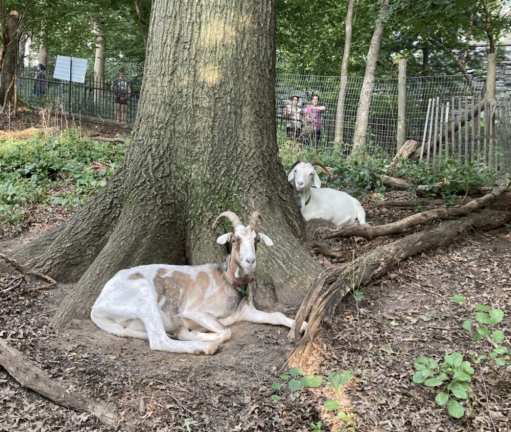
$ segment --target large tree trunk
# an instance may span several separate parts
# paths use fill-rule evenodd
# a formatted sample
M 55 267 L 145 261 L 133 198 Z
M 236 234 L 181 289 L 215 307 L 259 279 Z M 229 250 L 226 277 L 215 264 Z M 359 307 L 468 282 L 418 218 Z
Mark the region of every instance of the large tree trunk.
M 17 58 L 17 30 L 19 19 L 19 13 L 16 11 L 11 11 L 5 29 L 2 29 L 2 43 L 5 48 L 1 72 L 0 99 L 0 106 L 5 110 L 9 106 L 13 106 L 15 97 L 15 78 Z
M 275 248 L 259 248 L 256 300 L 271 301 L 271 290 L 263 288 L 274 287 L 277 301 L 290 305 L 299 305 L 308 286 L 321 270 L 297 240 L 303 231 L 303 221 L 287 183 L 284 169 L 279 161 L 274 110 L 275 36 L 275 0 L 226 0 L 202 3 L 187 0 L 178 2 L 155 1 L 153 5 L 143 86 L 132 142 L 123 164 L 107 187 L 65 224 L 15 253 L 13 257 L 26 266 L 39 269 L 58 280 L 81 278 L 57 311 L 53 324 L 62 325 L 72 318 L 85 318 L 105 282 L 120 269 L 142 264 L 159 263 L 197 264 L 223 261 L 226 250 L 214 242 L 220 231 L 210 228 L 215 217 L 226 209 L 236 212 L 244 221 L 251 210 L 258 210 L 265 219 L 265 231 L 275 242 Z
M 353 20 L 353 11 L 356 0 L 349 0 L 348 8 L 346 17 L 345 28 L 345 42 L 341 68 L 341 78 L 339 95 L 336 116 L 336 124 L 334 141 L 340 143 L 343 141 L 344 113 L 344 109 L 348 75 L 348 67 L 351 44 Z
M 389 5 L 389 0 L 383 0 L 378 17 L 378 22 L 375 28 L 368 52 L 366 69 L 357 112 L 357 116 L 353 140 L 353 151 L 363 146 L 365 142 L 367 131 L 371 99 L 374 85 L 375 73 L 378 58 L 386 24 L 385 18 Z

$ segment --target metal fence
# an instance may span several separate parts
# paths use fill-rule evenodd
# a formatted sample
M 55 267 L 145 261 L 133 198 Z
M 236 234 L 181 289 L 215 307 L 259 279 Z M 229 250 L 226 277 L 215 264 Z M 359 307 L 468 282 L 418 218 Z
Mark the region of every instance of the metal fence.
M 110 90 L 111 82 L 94 82 L 91 77 L 87 78 L 83 84 L 49 78 L 45 80 L 43 93 L 36 88 L 35 72 L 25 71 L 17 76 L 17 86 L 18 98 L 28 105 L 39 107 L 50 107 L 54 109 L 60 109 L 69 113 L 111 120 L 117 120 L 117 108 L 114 99 L 114 93 Z M 125 110 L 125 122 L 131 123 L 135 121 L 140 93 L 140 84 L 131 82 L 131 95 L 126 99 Z M 118 120 L 123 121 L 121 112 Z
M 17 77 L 18 97 L 25 103 L 36 106 L 49 106 L 63 109 L 67 112 L 112 120 L 116 119 L 116 108 L 113 94 L 110 90 L 110 83 L 94 83 L 89 77 L 84 84 L 49 79 L 46 93 L 41 97 L 37 96 L 35 90 L 35 75 L 33 71 L 26 71 Z M 278 134 L 279 138 L 286 139 L 286 128 L 287 120 L 283 114 L 286 106 L 290 104 L 290 97 L 295 95 L 300 97 L 299 106 L 305 113 L 307 105 L 311 103 L 312 95 L 317 94 L 320 98 L 320 105 L 324 105 L 327 109 L 322 113 L 320 141 L 311 140 L 301 132 L 294 137 L 297 145 L 329 146 L 334 139 L 337 103 L 339 97 L 340 77 L 278 74 L 276 81 L 276 111 Z M 454 97 L 480 94 L 484 85 L 484 79 L 474 78 L 470 87 L 462 76 L 438 76 L 436 77 L 415 77 L 407 78 L 406 116 L 407 138 L 421 141 L 429 100 L 439 98 L 440 103 L 446 103 Z M 377 78 L 373 88 L 370 108 L 368 130 L 368 142 L 377 146 L 390 156 L 394 154 L 396 149 L 398 80 L 391 78 Z M 343 141 L 350 144 L 353 136 L 359 100 L 363 82 L 363 77 L 348 77 L 345 102 Z M 140 85 L 132 82 L 132 92 L 126 106 L 126 122 L 131 123 L 135 121 L 140 93 Z

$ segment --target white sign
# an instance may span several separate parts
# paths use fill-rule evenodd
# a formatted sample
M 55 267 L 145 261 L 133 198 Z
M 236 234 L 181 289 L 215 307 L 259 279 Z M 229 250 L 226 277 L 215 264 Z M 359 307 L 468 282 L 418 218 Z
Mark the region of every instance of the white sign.
M 84 83 L 88 60 L 86 59 L 64 56 L 58 55 L 54 72 L 53 78 L 81 83 Z

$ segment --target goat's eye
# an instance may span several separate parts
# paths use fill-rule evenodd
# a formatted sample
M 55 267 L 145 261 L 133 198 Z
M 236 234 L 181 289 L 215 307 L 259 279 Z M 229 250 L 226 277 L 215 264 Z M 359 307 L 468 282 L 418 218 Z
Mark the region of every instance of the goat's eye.
M 295 174 L 297 171 L 297 169 L 294 169 Z
M 311 176 L 312 176 L 315 174 L 313 173 L 308 174 Z

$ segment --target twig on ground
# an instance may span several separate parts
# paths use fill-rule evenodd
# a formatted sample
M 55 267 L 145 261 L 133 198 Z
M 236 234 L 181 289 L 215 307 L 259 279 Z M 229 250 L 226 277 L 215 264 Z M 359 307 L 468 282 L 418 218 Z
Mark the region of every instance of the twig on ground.
M 30 289 L 30 291 L 36 291 L 50 288 L 57 283 L 54 279 L 44 274 L 38 272 L 32 271 L 28 271 L 15 260 L 12 259 L 3 254 L 0 254 L 0 259 L 2 259 L 16 269 L 20 273 L 22 274 L 20 281 L 16 286 L 8 289 L 3 290 L 2 292 L 7 292 L 12 290 L 20 286 L 22 282 L 26 279 L 26 276 L 32 276 L 44 280 L 49 284 L 43 286 Z
M 493 427 L 494 432 L 497 432 L 495 424 L 493 420 L 489 406 L 489 402 L 487 390 L 485 381 L 482 370 L 480 370 L 480 376 L 482 380 L 485 394 L 486 400 L 486 404 L 489 417 Z
M 194 414 L 197 412 L 192 411 L 184 406 L 177 398 L 170 393 L 169 394 L 181 408 L 192 414 Z
M 262 382 L 255 368 L 254 369 L 255 356 L 253 357 L 252 368 L 260 384 Z

